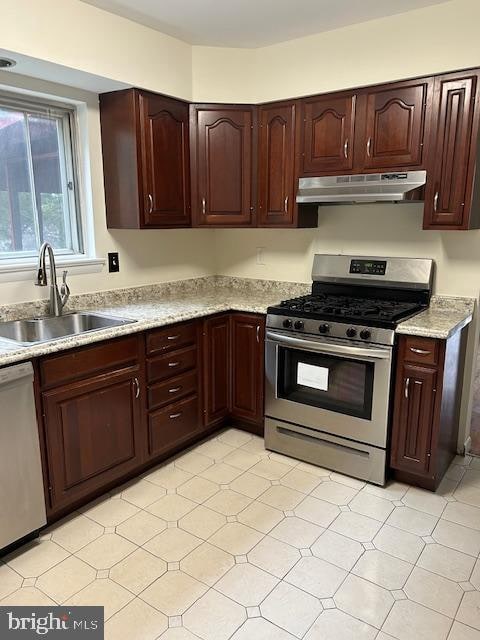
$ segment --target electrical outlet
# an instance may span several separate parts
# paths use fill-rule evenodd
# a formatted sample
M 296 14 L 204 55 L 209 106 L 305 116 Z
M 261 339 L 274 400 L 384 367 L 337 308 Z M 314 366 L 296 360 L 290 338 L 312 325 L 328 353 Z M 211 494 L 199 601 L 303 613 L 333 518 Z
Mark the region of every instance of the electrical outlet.
M 118 252 L 109 252 L 108 255 L 108 264 L 109 272 L 111 273 L 115 272 L 119 272 L 119 256 Z
M 263 247 L 257 247 L 256 252 L 256 263 L 259 265 L 265 265 L 264 250 L 266 249 Z

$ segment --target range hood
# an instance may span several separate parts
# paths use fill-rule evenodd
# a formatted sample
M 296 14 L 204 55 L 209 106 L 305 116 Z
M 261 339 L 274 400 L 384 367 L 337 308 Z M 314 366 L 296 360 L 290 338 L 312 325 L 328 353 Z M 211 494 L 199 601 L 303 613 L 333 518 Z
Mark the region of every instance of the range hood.
M 404 172 L 348 175 L 300 178 L 298 192 L 296 200 L 298 204 L 307 203 L 329 204 L 344 203 L 400 202 L 405 201 L 411 202 L 424 200 L 424 187 L 426 179 L 426 171 Z

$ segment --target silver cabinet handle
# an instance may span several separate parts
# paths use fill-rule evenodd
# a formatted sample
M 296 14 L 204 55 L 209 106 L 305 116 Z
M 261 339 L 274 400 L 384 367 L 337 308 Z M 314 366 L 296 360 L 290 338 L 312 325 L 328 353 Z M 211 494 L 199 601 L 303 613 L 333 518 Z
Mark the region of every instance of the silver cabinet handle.
M 409 395 L 409 391 L 410 379 L 408 376 L 405 381 L 405 386 L 404 390 L 405 398 L 407 398 L 408 400 Z
M 410 347 L 410 351 L 417 354 L 422 355 L 430 355 L 432 351 L 420 349 L 418 348 Z
M 153 211 L 153 198 L 151 194 L 149 192 L 148 196 L 149 206 L 149 213 L 152 213 Z
M 344 148 L 343 148 L 345 160 L 346 159 L 348 158 L 348 154 L 349 140 L 350 139 L 346 138 L 344 144 Z
M 437 212 L 438 208 L 439 191 L 437 190 L 435 193 L 433 201 L 433 204 L 434 212 Z
M 137 377 L 136 376 L 133 380 L 135 387 L 135 398 L 138 399 L 140 395 L 140 386 L 139 381 Z
M 284 203 L 284 212 L 287 213 L 288 213 L 288 203 L 289 199 L 288 194 L 285 198 Z
M 260 325 L 257 325 L 256 330 L 256 337 L 257 343 L 260 343 Z
M 180 362 L 176 361 L 177 362 L 169 362 L 168 365 L 171 369 L 172 368 L 179 366 Z
M 204 196 L 202 199 L 202 212 L 204 216 L 206 213 L 206 199 Z
M 171 419 L 175 419 L 181 416 L 182 414 L 182 412 L 177 412 L 179 413 L 170 414 L 169 417 Z
M 366 148 L 368 158 L 369 157 L 371 157 L 371 149 L 372 139 L 370 136 L 367 141 Z
M 181 336 L 179 335 L 175 335 L 171 336 L 167 336 L 167 340 L 169 340 L 169 341 L 178 339 Z
M 177 386 L 179 387 L 175 387 L 168 390 L 169 393 L 176 393 L 182 389 L 182 386 Z

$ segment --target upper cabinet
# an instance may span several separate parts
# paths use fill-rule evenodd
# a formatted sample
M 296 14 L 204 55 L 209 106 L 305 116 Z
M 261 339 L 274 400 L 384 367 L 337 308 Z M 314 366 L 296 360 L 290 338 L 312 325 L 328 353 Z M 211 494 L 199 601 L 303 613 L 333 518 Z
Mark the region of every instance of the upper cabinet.
M 303 114 L 303 124 L 301 169 L 302 175 L 320 175 L 328 173 L 350 173 L 353 167 L 353 151 L 356 96 L 351 93 L 343 93 L 339 94 L 330 94 L 302 100 Z
M 304 207 L 299 211 L 295 201 L 298 183 L 298 155 L 297 151 L 298 137 L 298 102 L 293 101 L 264 105 L 259 108 L 258 163 L 258 208 L 257 217 L 258 227 L 316 227 L 318 220 L 318 210 L 316 206 Z
M 254 169 L 254 153 L 256 133 L 255 108 L 251 106 L 219 105 L 191 105 L 190 126 L 193 220 L 195 226 L 252 226 L 255 218 L 252 174 Z
M 410 168 L 417 168 L 424 164 L 424 144 L 427 137 L 431 111 L 430 105 L 433 85 L 432 79 L 423 79 L 417 81 L 396 83 L 370 89 L 362 93 L 359 99 L 356 119 L 355 168 L 359 171 Z
M 318 226 L 318 205 L 296 204 L 299 177 L 331 176 L 414 171 L 427 171 L 423 229 L 456 230 L 480 228 L 480 193 L 475 180 L 480 114 L 479 88 L 480 70 L 470 70 L 261 105 L 235 105 L 193 104 L 136 89 L 123 90 L 100 95 L 100 106 L 108 228 L 246 227 L 296 228 Z
M 395 83 L 356 91 L 330 94 L 304 99 L 302 103 L 303 116 L 301 166 L 301 176 L 317 176 L 413 169 L 423 168 L 426 155 L 424 148 L 429 132 L 433 86 L 432 78 L 416 81 Z
M 188 103 L 155 94 L 130 89 L 100 95 L 100 103 L 107 223 L 108 228 L 150 228 L 190 227 L 190 192 Z
M 480 113 L 478 95 L 479 72 L 449 74 L 436 77 L 434 90 L 435 96 L 431 154 L 427 170 L 427 181 L 425 199 L 424 229 L 461 229 L 478 228 L 480 223 L 478 196 L 474 187 L 475 172 L 478 144 L 478 133 Z

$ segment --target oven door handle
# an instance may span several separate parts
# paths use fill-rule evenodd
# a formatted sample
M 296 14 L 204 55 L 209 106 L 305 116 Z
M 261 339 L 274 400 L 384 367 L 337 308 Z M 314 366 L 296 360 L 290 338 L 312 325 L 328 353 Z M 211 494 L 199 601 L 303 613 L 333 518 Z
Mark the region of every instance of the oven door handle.
M 334 344 L 323 342 L 319 342 L 285 335 L 267 331 L 266 335 L 266 339 L 281 345 L 299 347 L 301 349 L 337 355 L 341 355 L 373 359 L 391 359 L 391 349 L 382 349 L 371 347 L 365 348 L 348 345 Z

